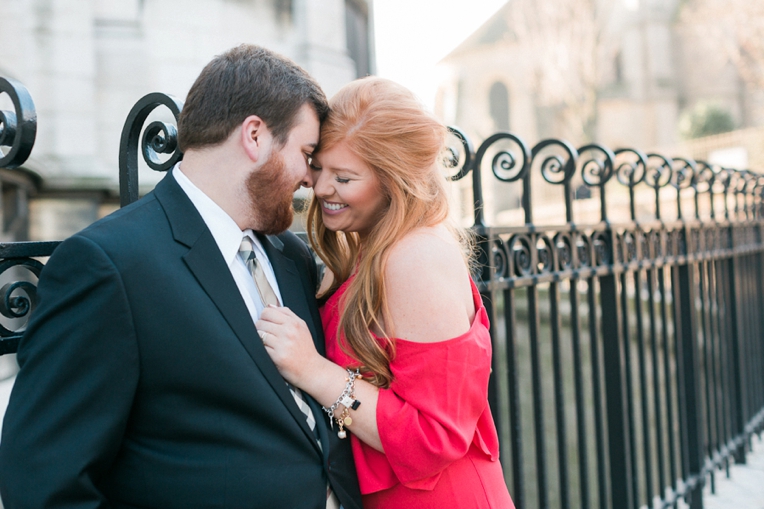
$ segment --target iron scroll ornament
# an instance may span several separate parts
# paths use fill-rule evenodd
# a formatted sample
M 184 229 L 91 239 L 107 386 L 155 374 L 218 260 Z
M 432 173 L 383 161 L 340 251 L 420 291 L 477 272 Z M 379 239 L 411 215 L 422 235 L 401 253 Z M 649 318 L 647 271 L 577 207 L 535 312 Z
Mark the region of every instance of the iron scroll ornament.
M 139 140 L 141 144 L 141 152 L 145 161 L 149 167 L 156 171 L 167 171 L 182 159 L 182 152 L 178 149 L 177 138 L 177 130 L 175 126 L 159 121 L 153 122 L 147 126 L 141 138 L 141 132 L 143 125 L 150 113 L 160 106 L 166 106 L 173 114 L 177 123 L 184 102 L 179 99 L 163 93 L 150 93 L 139 100 L 130 111 L 123 127 L 120 144 L 119 159 L 120 205 L 125 206 L 139 199 L 138 176 L 138 156 Z M 158 154 L 170 154 L 169 158 L 163 162 L 159 159 Z
M 632 188 L 643 181 L 647 172 L 648 161 L 647 160 L 647 155 L 638 150 L 629 148 L 623 148 L 613 151 L 616 157 L 615 168 L 616 175 L 618 182 L 625 186 Z
M 36 297 L 36 283 L 24 280 L 18 280 L 5 284 L 0 290 L 0 314 L 6 318 L 14 320 L 27 318 L 22 324 L 17 321 L 0 325 L 0 355 L 16 352 L 20 341 L 33 310 Z M 32 274 L 38 279 L 44 264 L 35 258 L 50 256 L 61 242 L 55 241 L 49 242 L 17 242 L 0 244 L 0 274 L 4 274 L 13 269 L 21 268 Z
M 499 149 L 491 158 L 491 171 L 496 178 L 503 182 L 512 182 L 521 179 L 525 182 L 530 169 L 532 157 L 527 144 L 520 137 L 508 132 L 498 132 L 483 141 L 476 153 L 474 162 L 473 185 L 473 191 L 475 195 L 475 225 L 484 225 L 481 172 L 484 158 L 493 145 L 501 141 L 505 141 L 511 144 L 511 148 Z
M 457 181 L 462 179 L 471 171 L 473 162 L 474 151 L 471 142 L 465 133 L 457 127 L 451 126 L 447 127 L 449 133 L 458 140 L 460 146 L 458 150 L 450 145 L 446 145 L 446 153 L 444 159 L 444 166 L 449 170 L 457 170 L 453 175 L 448 176 L 448 181 Z M 458 164 L 461 160 L 460 152 L 464 152 L 462 165 Z
M 10 97 L 13 103 L 15 111 L 0 111 L 0 146 L 12 147 L 7 153 L 0 158 L 0 168 L 14 169 L 22 165 L 28 159 L 34 145 L 36 137 L 37 121 L 35 105 L 27 89 L 19 82 L 9 78 L 0 78 L 0 94 L 7 93 Z
M 698 171 L 696 162 L 690 158 L 672 157 L 673 167 L 670 185 L 676 189 L 677 211 L 677 219 L 683 219 L 682 207 L 681 190 L 691 187 L 697 176 Z
M 589 187 L 604 187 L 613 175 L 615 155 L 609 148 L 599 144 L 593 143 L 578 148 L 580 171 L 583 182 Z M 584 154 L 593 154 L 585 158 Z M 599 157 L 594 156 L 599 153 Z
M 527 145 L 523 140 L 511 133 L 507 132 L 500 132 L 491 136 L 484 141 L 479 148 L 475 157 L 476 167 L 481 167 L 484 158 L 490 147 L 502 140 L 506 140 L 512 144 L 514 149 L 505 149 L 497 151 L 493 156 L 491 160 L 491 169 L 495 177 L 500 181 L 509 183 L 524 178 L 530 169 L 531 157 L 531 152 Z M 517 155 L 519 155 L 519 162 Z
M 550 147 L 556 147 L 565 153 L 565 158 L 555 153 L 545 156 L 540 164 L 540 168 L 541 174 L 545 181 L 551 184 L 558 185 L 568 183 L 573 176 L 576 170 L 579 155 L 577 150 L 567 141 L 559 139 L 545 139 L 536 144 L 531 150 L 531 154 L 533 159 L 532 164 L 535 163 L 537 158 Z
M 708 195 L 709 210 L 710 218 L 714 219 L 715 215 L 714 213 L 713 186 L 715 175 L 714 169 L 708 162 L 701 160 L 696 160 L 697 170 L 690 185 L 694 191 L 694 196 L 695 218 L 699 220 L 701 218 L 700 213 L 700 196 L 704 194 Z
M 600 217 L 602 221 L 607 221 L 607 207 L 606 200 L 605 185 L 611 178 L 614 172 L 616 156 L 613 151 L 603 145 L 592 143 L 578 148 L 579 159 L 577 164 L 580 166 L 580 172 L 582 180 L 587 187 L 596 187 L 600 189 Z

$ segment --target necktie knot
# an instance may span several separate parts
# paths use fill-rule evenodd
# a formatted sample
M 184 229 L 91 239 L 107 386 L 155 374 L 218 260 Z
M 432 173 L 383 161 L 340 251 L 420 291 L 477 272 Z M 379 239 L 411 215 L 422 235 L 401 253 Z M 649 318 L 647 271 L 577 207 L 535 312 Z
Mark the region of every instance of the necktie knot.
M 244 236 L 241 242 L 239 249 L 239 255 L 245 263 L 246 263 L 255 259 L 254 249 L 253 244 L 249 236 Z
M 241 242 L 239 250 L 239 254 L 253 278 L 256 288 L 264 306 L 272 305 L 279 306 L 280 304 L 279 300 L 268 280 L 264 271 L 260 263 L 257 263 L 257 258 L 254 251 L 254 247 L 252 241 L 248 236 L 244 236 Z

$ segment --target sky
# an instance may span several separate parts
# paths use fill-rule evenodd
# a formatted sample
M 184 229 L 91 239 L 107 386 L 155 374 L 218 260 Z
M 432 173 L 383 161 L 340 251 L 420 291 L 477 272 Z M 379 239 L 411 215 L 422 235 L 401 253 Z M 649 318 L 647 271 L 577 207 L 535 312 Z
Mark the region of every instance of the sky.
M 437 86 L 436 64 L 494 14 L 508 0 L 374 0 L 374 21 L 377 74 L 400 83 L 412 90 L 427 106 L 432 107 Z

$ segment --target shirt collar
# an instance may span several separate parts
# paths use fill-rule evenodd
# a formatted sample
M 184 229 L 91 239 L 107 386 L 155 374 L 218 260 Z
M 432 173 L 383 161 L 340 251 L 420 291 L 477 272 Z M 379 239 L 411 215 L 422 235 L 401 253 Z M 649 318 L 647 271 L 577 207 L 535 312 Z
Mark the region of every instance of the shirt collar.
M 242 231 L 231 217 L 216 203 L 193 183 L 181 170 L 180 161 L 172 170 L 173 176 L 196 208 L 210 231 L 224 258 L 229 268 L 236 259 L 243 236 L 248 235 L 252 241 L 256 251 L 260 254 L 265 255 L 262 245 L 251 229 Z

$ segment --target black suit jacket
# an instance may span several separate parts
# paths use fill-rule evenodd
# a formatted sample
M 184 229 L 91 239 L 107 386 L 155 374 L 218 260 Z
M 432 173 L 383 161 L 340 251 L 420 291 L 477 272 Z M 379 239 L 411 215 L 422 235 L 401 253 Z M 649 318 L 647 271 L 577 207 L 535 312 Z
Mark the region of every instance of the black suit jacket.
M 62 243 L 43 269 L 38 288 L 38 304 L 18 350 L 20 369 L 6 414 L 0 446 L 0 491 L 6 509 L 56 507 L 81 508 L 324 508 L 327 478 L 346 509 L 362 507 L 349 443 L 338 439 L 317 403 L 310 398 L 323 446 L 319 447 L 279 373 L 265 351 L 239 291 L 209 229 L 173 177 L 168 175 L 143 199 L 112 214 Z M 308 323 L 320 353 L 325 349 L 315 298 L 316 265 L 305 245 L 291 233 L 261 238 L 276 275 L 284 303 Z

